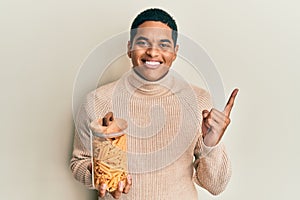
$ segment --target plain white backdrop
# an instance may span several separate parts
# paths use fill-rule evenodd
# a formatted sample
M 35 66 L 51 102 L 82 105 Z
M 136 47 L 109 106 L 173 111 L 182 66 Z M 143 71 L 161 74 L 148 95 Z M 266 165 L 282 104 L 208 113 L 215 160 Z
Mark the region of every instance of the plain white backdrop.
M 18 200 L 16 199 L 31 200 L 47 199 L 66 200 L 97 199 L 94 192 L 88 190 L 82 185 L 74 180 L 69 169 L 69 160 L 71 155 L 73 139 L 72 98 L 73 83 L 80 66 L 93 48 L 112 35 L 128 30 L 133 19 L 140 11 L 150 7 L 160 7 L 170 12 L 177 21 L 181 33 L 187 35 L 205 48 L 216 64 L 222 77 L 227 97 L 235 86 L 240 89 L 232 115 L 232 123 L 228 129 L 224 138 L 233 166 L 233 175 L 226 191 L 216 198 L 199 188 L 199 199 L 204 200 L 216 199 L 229 200 L 239 199 L 248 200 L 266 200 L 299 199 L 300 158 L 299 153 L 299 112 L 300 88 L 299 79 L 300 25 L 299 0 L 263 0 L 241 1 L 236 0 L 220 1 L 189 0 L 183 1 L 151 0 L 104 1 L 96 0 L 79 1 L 63 0 L 58 1 L 52 0 L 37 1 L 31 0 L 1 0 L 0 5 L 0 85 L 1 97 L 0 128 L 1 132 L 0 149 L 1 162 L 0 199 Z M 198 82 L 197 77 L 191 77 L 192 81 Z

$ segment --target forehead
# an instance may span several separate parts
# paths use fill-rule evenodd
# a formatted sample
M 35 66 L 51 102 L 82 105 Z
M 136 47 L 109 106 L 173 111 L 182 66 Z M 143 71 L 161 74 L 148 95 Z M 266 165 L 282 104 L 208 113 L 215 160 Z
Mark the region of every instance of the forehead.
M 143 23 L 137 28 L 137 33 L 135 37 L 136 38 L 138 38 L 140 36 L 147 37 L 145 38 L 152 39 L 172 39 L 172 29 L 168 26 L 165 24 L 161 22 L 151 21 L 147 21 Z

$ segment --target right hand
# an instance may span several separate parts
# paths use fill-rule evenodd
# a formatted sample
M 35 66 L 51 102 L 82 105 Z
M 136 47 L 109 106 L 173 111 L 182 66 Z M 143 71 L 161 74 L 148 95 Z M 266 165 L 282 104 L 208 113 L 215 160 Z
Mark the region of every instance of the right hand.
M 132 179 L 130 175 L 127 175 L 127 177 L 126 186 L 124 182 L 125 181 L 120 181 L 118 185 L 118 189 L 110 193 L 115 199 L 119 199 L 123 193 L 127 194 L 129 191 L 131 187 L 132 183 Z M 98 189 L 98 194 L 102 199 L 106 194 L 106 189 L 107 185 L 103 183 L 102 183 Z M 88 168 L 89 171 L 92 172 L 92 163 L 90 163 L 87 168 Z

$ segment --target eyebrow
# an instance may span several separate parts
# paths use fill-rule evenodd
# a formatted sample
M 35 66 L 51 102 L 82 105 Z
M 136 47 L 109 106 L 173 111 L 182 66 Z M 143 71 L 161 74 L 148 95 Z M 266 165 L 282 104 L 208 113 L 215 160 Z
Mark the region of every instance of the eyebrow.
M 172 44 L 172 42 L 168 39 L 161 39 L 160 42 L 166 42 Z
M 140 40 L 144 40 L 149 41 L 149 39 L 145 37 L 141 36 L 137 38 L 136 41 Z
M 149 41 L 149 39 L 145 37 L 141 36 L 137 38 L 136 41 L 142 40 Z M 172 42 L 168 39 L 161 39 L 160 42 L 166 42 L 172 44 Z

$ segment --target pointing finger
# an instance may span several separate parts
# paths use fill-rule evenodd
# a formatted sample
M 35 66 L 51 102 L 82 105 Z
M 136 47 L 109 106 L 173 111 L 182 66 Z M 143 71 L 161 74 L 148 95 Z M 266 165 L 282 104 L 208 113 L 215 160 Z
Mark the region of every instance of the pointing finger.
M 234 104 L 235 99 L 237 94 L 239 90 L 237 89 L 238 88 L 234 89 L 232 93 L 231 94 L 231 95 L 226 105 L 224 110 L 224 114 L 229 117 L 231 111 Z

